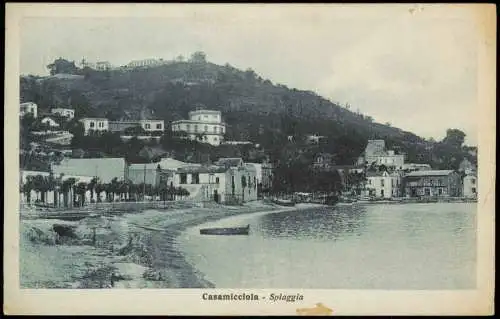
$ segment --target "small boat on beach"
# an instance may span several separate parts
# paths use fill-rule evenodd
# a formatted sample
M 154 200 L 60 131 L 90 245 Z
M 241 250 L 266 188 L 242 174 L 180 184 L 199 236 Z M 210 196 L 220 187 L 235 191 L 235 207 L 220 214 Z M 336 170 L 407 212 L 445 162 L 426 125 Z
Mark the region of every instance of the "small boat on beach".
M 272 203 L 282 206 L 295 206 L 295 201 L 286 199 L 275 199 L 271 201 L 274 202 Z
M 249 233 L 250 225 L 245 226 L 247 227 L 240 227 L 220 228 L 208 228 L 200 229 L 200 234 L 205 235 L 248 235 Z

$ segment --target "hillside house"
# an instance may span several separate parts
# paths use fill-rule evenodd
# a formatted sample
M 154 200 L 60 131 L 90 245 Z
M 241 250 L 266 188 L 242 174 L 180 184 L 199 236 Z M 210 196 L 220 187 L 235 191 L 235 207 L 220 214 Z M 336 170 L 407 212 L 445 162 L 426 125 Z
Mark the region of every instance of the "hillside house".
M 53 118 L 46 116 L 48 117 L 45 117 L 39 121 L 47 127 L 52 128 L 59 128 L 60 126 Z
M 139 127 L 146 132 L 159 132 L 159 133 L 163 132 L 165 128 L 163 120 L 153 119 L 142 119 L 144 120 L 120 121 L 109 121 L 109 130 L 112 132 L 123 132 L 128 129 L 136 127 L 139 128 Z
M 222 120 L 221 112 L 212 110 L 198 110 L 189 112 L 189 120 L 181 120 L 172 122 L 172 132 L 184 132 L 187 138 L 210 144 L 216 146 L 220 145 L 224 140 L 224 135 L 226 132 L 226 125 Z
M 70 108 L 52 108 L 51 111 L 52 114 L 56 114 L 62 117 L 64 117 L 68 119 L 69 120 L 73 119 L 75 116 L 75 110 Z
M 37 118 L 38 114 L 38 109 L 37 104 L 36 104 L 32 102 L 27 102 L 25 103 L 21 103 L 20 106 L 20 116 L 22 117 L 26 115 L 26 114 L 30 114 L 35 118 Z
M 87 135 L 91 134 L 93 132 L 101 132 L 101 133 L 109 130 L 109 123 L 108 119 L 104 118 L 83 118 L 79 120 L 83 125 L 84 129 L 84 134 Z
M 330 171 L 335 168 L 335 157 L 333 154 L 327 153 L 319 153 L 314 156 L 313 164 L 312 162 L 312 168 L 318 170 L 326 171 Z
M 404 154 L 397 154 L 392 150 L 386 150 L 385 144 L 385 140 L 368 140 L 368 142 L 364 152 L 364 156 L 363 156 L 365 164 L 370 165 L 375 165 L 379 166 L 382 165 L 393 168 L 402 169 L 404 162 L 405 157 Z
M 452 170 L 429 170 L 425 171 L 416 171 L 406 174 L 403 179 L 404 188 L 406 197 L 414 198 L 423 197 L 457 197 L 461 195 L 462 190 L 461 179 L 460 175 Z

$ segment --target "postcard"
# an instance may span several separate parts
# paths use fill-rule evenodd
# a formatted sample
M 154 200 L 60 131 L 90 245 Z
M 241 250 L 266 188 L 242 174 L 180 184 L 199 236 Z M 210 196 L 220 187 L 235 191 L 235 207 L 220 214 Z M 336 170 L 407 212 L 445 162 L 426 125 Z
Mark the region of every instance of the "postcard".
M 346 4 L 113 4 L 9 3 L 6 7 L 5 139 L 4 286 L 5 314 L 230 315 L 487 315 L 493 313 L 494 263 L 496 28 L 495 5 L 481 4 Z

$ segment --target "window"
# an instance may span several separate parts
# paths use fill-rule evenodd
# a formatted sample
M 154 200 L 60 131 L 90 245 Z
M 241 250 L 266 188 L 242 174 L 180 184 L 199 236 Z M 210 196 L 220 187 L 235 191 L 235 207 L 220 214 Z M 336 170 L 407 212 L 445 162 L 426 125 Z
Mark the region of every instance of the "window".
M 476 184 L 476 180 L 477 179 L 473 178 L 471 180 L 472 185 L 475 185 Z
M 201 183 L 199 181 L 199 173 L 193 173 L 192 175 L 192 179 L 191 184 L 197 184 Z
M 216 177 L 215 179 L 215 183 L 218 184 L 220 183 L 219 177 Z
M 95 127 L 95 123 L 94 122 L 90 122 L 89 127 L 94 128 Z
M 425 194 L 426 196 L 430 196 L 430 189 L 429 188 L 425 188 Z
M 206 124 L 204 127 L 204 131 L 207 132 L 208 132 L 208 127 Z
M 187 184 L 187 174 L 185 173 L 181 173 L 180 176 L 180 184 Z
M 382 188 L 383 187 L 385 186 L 384 179 L 382 179 L 380 180 L 381 184 L 380 182 Z
M 382 188 L 381 193 L 381 197 L 384 197 L 384 191 Z
M 198 130 L 198 125 L 194 125 L 194 131 L 197 132 Z
M 205 114 L 204 119 L 208 119 L 208 116 L 206 115 Z
M 157 129 L 161 130 L 162 128 L 162 124 L 160 123 L 156 125 L 156 129 Z
M 217 127 L 213 127 L 214 134 L 215 133 L 217 133 Z
M 438 195 L 442 195 L 442 190 L 440 187 L 438 190 Z
M 472 193 L 475 194 L 476 194 L 476 189 L 474 186 L 472 189 Z
M 145 129 L 150 129 L 151 127 L 152 126 L 148 123 L 146 124 L 145 125 Z

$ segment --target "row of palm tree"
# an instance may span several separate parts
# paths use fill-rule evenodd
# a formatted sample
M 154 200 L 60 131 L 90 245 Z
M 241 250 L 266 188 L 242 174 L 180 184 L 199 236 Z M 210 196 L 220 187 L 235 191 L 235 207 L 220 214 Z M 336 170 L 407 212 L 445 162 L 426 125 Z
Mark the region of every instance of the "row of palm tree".
M 28 204 L 32 201 L 31 195 L 34 190 L 36 193 L 36 201 L 46 205 L 48 201 L 48 193 L 53 191 L 53 200 L 54 206 L 60 206 L 67 207 L 84 205 L 87 191 L 90 191 L 90 202 L 103 202 L 101 194 L 104 193 L 105 201 L 114 202 L 117 196 L 120 200 L 136 200 L 144 199 L 145 195 L 153 197 L 159 196 L 161 200 L 167 200 L 182 199 L 190 195 L 189 191 L 183 188 L 165 184 L 164 183 L 157 186 L 142 183 L 136 184 L 129 181 L 122 181 L 115 178 L 110 183 L 102 183 L 98 178 L 94 178 L 88 183 L 79 181 L 75 178 L 71 178 L 65 179 L 63 174 L 57 177 L 52 174 L 46 176 L 40 175 L 28 176 L 25 183 L 21 187 L 21 191 L 26 197 Z

